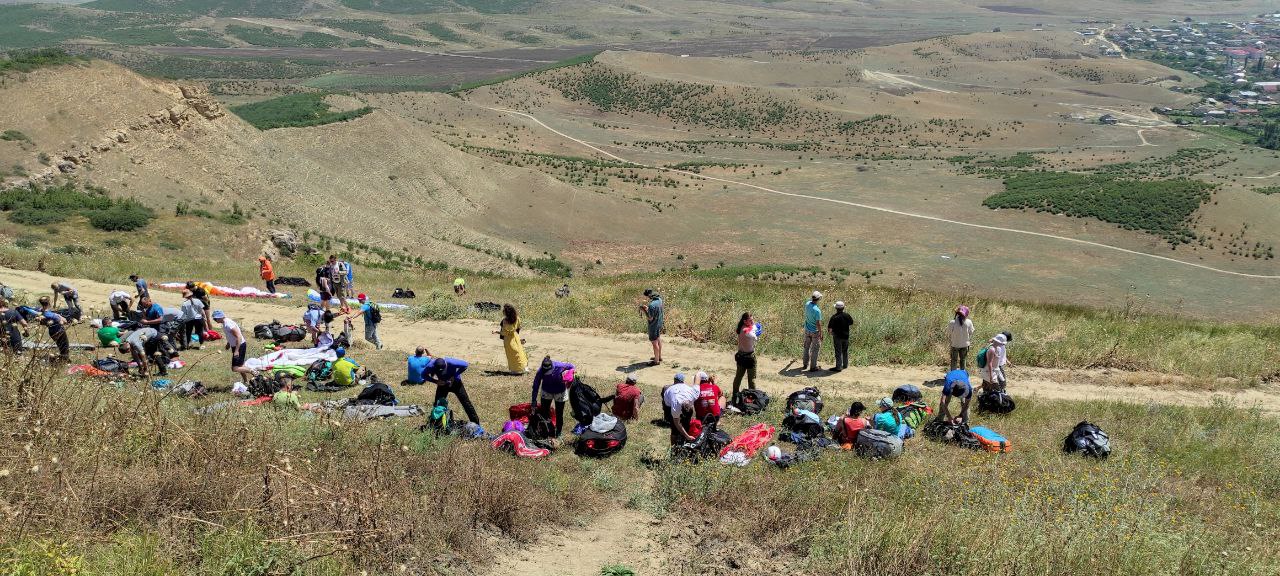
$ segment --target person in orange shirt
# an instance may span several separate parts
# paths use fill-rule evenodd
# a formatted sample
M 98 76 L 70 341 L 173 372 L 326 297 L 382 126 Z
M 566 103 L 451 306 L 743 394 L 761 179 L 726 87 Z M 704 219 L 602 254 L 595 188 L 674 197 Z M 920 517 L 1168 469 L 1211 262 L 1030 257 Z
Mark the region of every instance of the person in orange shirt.
M 276 293 L 275 283 L 276 277 L 270 258 L 264 255 L 259 257 L 259 268 L 260 276 L 265 282 L 267 292 Z

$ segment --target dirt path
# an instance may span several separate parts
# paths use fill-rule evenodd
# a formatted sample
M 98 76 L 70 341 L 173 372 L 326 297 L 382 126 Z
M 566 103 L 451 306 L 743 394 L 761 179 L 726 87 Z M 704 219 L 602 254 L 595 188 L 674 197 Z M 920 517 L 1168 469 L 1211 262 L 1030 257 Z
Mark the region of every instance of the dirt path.
M 620 565 L 633 569 L 637 574 L 655 574 L 662 568 L 662 557 L 659 533 L 663 528 L 652 516 L 622 507 L 603 511 L 586 526 L 579 528 L 565 528 L 540 538 L 530 546 L 504 554 L 487 573 L 493 576 L 505 576 L 515 574 L 529 574 L 563 576 L 598 576 L 603 566 Z
M 656 385 L 668 382 L 673 371 L 706 371 L 720 374 L 727 386 L 735 368 L 731 351 L 676 338 L 668 338 L 665 350 L 667 365 L 648 368 L 649 347 L 643 334 L 612 334 L 591 330 L 539 326 L 524 328 L 531 360 L 547 355 L 571 361 L 589 378 L 613 379 L 623 372 L 636 371 L 644 384 Z M 1010 371 L 1011 389 L 1015 396 L 1062 400 L 1088 400 L 1105 399 L 1136 403 L 1155 403 L 1206 406 L 1219 396 L 1242 406 L 1257 406 L 1268 412 L 1280 412 L 1280 396 L 1268 389 L 1219 392 L 1180 388 L 1178 376 L 1105 370 L 1068 370 L 1019 367 Z M 832 394 L 873 398 L 882 396 L 898 385 L 932 383 L 943 375 L 938 366 L 858 366 L 840 373 L 803 373 L 796 369 L 795 359 L 767 357 L 760 359 L 758 386 L 773 394 L 784 394 L 811 383 Z M 379 330 L 387 348 L 408 353 L 421 344 L 434 353 L 461 357 L 488 368 L 506 366 L 502 346 L 493 334 L 494 324 L 477 320 L 408 322 L 389 312 Z M 254 325 L 276 319 L 290 323 L 300 322 L 301 309 L 270 301 L 217 298 L 214 305 L 241 323 L 247 333 Z M 0 267 L 0 283 L 44 295 L 55 278 L 42 273 Z M 81 292 L 81 300 L 88 309 L 106 310 L 106 297 L 113 289 L 127 289 L 127 281 L 115 286 L 80 279 L 67 279 Z M 179 304 L 178 294 L 155 291 L 156 300 L 168 308 Z M 1016 346 L 1011 355 L 1016 360 Z
M 926 220 L 972 228 L 1047 238 L 1149 258 L 1183 266 L 1187 266 L 1227 275 L 1259 279 L 1280 279 L 1280 275 L 1268 275 L 1247 273 L 1222 269 L 1206 265 L 1082 239 L 1032 231 L 972 223 L 843 200 L 783 191 L 749 183 L 671 168 L 652 166 L 632 161 L 609 152 L 586 141 L 576 138 L 553 128 L 531 114 L 514 110 L 479 106 L 489 110 L 519 116 L 530 120 L 543 128 L 610 158 L 645 168 L 664 170 L 696 178 L 736 185 L 775 195 L 848 206 L 906 217 Z

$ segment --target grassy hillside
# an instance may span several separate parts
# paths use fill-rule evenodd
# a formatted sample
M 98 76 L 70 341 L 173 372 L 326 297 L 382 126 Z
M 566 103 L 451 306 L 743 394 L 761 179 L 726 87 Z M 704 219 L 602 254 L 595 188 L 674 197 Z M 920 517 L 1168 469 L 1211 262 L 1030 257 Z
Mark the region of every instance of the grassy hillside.
M 82 5 L 82 7 L 107 11 L 193 15 L 210 15 L 222 17 L 247 16 L 288 18 L 299 16 L 308 4 L 307 0 L 95 0 Z
M 163 574 L 481 574 L 489 563 L 557 527 L 581 530 L 612 510 L 625 509 L 644 518 L 644 537 L 681 546 L 653 546 L 647 554 L 675 574 L 810 574 L 979 576 L 993 573 L 1059 575 L 1120 572 L 1137 575 L 1271 574 L 1279 563 L 1280 511 L 1266 504 L 1280 495 L 1280 422 L 1230 405 L 1191 409 L 1101 402 L 1023 402 L 1009 418 L 980 418 L 1013 440 L 1014 453 L 996 456 L 914 439 L 900 460 L 873 463 L 839 451 L 784 472 L 758 461 L 746 467 L 662 463 L 667 432 L 646 423 L 658 410 L 647 404 L 624 452 L 606 461 L 579 460 L 566 447 L 544 462 L 517 460 L 478 442 L 444 439 L 415 431 L 421 418 L 356 424 L 271 405 L 195 415 L 191 409 L 227 400 L 225 355 L 209 351 L 185 355 L 194 367 L 172 378 L 202 380 L 216 391 L 200 401 L 166 396 L 137 381 L 119 387 L 67 378 L 23 361 L 0 359 L 0 449 L 12 456 L 0 462 L 0 489 L 8 513 L 0 515 L 0 567 L 12 574 L 158 575 Z M 485 375 L 480 365 L 466 379 L 484 422 L 493 428 L 509 405 L 527 397 L 528 379 Z M 1096 422 L 1110 433 L 1115 452 L 1110 460 L 1098 463 L 1060 454 L 1061 438 L 1081 418 Z M 356 347 L 352 357 L 391 380 L 400 378 L 402 356 Z M 735 434 L 758 420 L 776 425 L 782 417 L 776 406 L 759 417 L 728 417 L 723 428 Z M 402 403 L 427 404 L 432 390 L 395 386 Z M 828 413 L 856 399 L 870 404 L 875 398 L 827 397 Z M 303 393 L 303 401 L 351 397 L 354 390 L 327 394 Z M 613 382 L 590 374 L 587 382 L 606 390 Z M 645 380 L 645 394 L 656 398 L 658 383 Z
M 243 119 L 261 130 L 286 127 L 301 127 L 316 126 L 350 120 L 365 115 L 373 109 L 366 107 L 345 111 L 334 111 L 324 101 L 325 93 L 303 93 L 283 96 L 265 101 L 232 107 L 231 110 Z

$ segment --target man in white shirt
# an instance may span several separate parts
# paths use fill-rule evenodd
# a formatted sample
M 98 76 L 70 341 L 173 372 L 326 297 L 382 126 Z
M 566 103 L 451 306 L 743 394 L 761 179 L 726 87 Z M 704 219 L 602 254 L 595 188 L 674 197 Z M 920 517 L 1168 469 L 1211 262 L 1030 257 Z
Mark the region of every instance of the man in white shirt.
M 133 305 L 133 298 L 131 294 L 121 290 L 115 290 L 109 296 L 109 303 L 112 313 L 113 319 L 126 319 L 129 311 Z
M 221 324 L 224 329 L 226 348 L 232 351 L 232 371 L 240 375 L 244 384 L 248 385 L 253 370 L 244 367 L 247 350 L 247 343 L 239 326 L 236 322 L 226 316 L 222 310 L 214 311 L 212 317 L 214 321 Z
M 673 383 L 662 390 L 664 417 L 671 427 L 671 445 L 675 446 L 696 440 L 688 431 L 694 414 L 694 405 L 699 397 L 699 390 L 685 383 L 685 374 L 675 374 Z

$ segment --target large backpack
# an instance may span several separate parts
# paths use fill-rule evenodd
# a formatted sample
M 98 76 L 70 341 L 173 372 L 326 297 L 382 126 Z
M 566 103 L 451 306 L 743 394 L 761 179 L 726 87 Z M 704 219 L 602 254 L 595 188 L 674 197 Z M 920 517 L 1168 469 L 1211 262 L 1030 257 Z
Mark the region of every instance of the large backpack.
M 382 314 L 380 306 L 374 302 L 369 304 L 368 318 L 371 324 L 380 324 L 382 321 Z
M 554 411 L 548 416 L 543 416 L 540 411 L 534 410 L 529 415 L 529 422 L 525 434 L 530 440 L 550 439 L 556 436 L 555 428 L 556 424 Z
M 819 391 L 816 387 L 807 387 L 794 392 L 789 395 L 786 402 L 786 412 L 790 413 L 794 408 L 798 408 L 810 411 L 816 414 L 820 414 L 824 408 L 824 404 Z
M 990 348 L 988 347 L 984 347 L 979 350 L 975 360 L 978 368 L 986 368 L 987 364 L 987 354 Z
M 894 458 L 902 454 L 903 448 L 903 441 L 895 435 L 884 431 L 864 427 L 856 436 L 854 443 L 856 453 L 860 456 L 870 458 Z
M 298 342 L 303 341 L 306 337 L 306 331 L 301 327 L 294 325 L 283 325 L 275 324 L 272 328 L 272 335 L 271 339 L 278 343 Z
M 857 431 L 852 431 L 852 427 L 849 422 L 855 419 L 854 417 L 846 415 L 839 417 L 832 429 L 832 439 L 837 442 L 843 444 L 854 444 L 857 434 L 862 430 L 870 428 L 870 426 L 865 426 Z
M 1099 427 L 1087 421 L 1082 421 L 1076 425 L 1072 432 L 1064 440 L 1063 450 L 1067 453 L 1079 453 L 1085 456 L 1101 459 L 1106 459 L 1111 452 L 1108 435 Z
M 762 390 L 754 389 L 744 389 L 735 394 L 732 400 L 732 405 L 744 414 L 749 415 L 757 414 L 766 410 L 770 402 L 770 398 L 768 394 Z
M 921 390 L 915 385 L 909 384 L 905 384 L 896 388 L 892 394 L 892 400 L 899 403 L 914 402 L 922 400 L 923 396 Z
M 265 374 L 258 374 L 252 377 L 247 387 L 250 396 L 256 398 L 273 395 L 281 390 L 283 386 L 276 378 Z
M 253 335 L 255 339 L 262 340 L 271 340 L 274 336 L 273 326 L 278 326 L 279 322 L 274 322 L 271 324 L 259 324 L 253 327 Z
M 114 357 L 109 357 L 98 359 L 93 362 L 94 367 L 105 372 L 112 373 L 122 373 L 127 372 L 127 365 Z
M 574 420 L 583 425 L 590 425 L 592 421 L 602 410 L 603 401 L 597 391 L 592 387 L 579 379 L 575 378 L 569 390 L 569 400 Z
M 372 383 L 361 390 L 351 403 L 357 405 L 371 405 L 392 406 L 396 405 L 396 398 L 394 393 L 388 385 L 375 378 Z
M 1012 398 L 1003 390 L 991 390 L 980 395 L 978 399 L 978 411 L 999 414 L 1007 414 L 1015 410 L 1016 404 Z
M 913 430 L 918 430 L 932 414 L 932 408 L 920 401 L 914 401 L 898 408 L 898 412 L 901 418 L 901 423 L 905 424 Z
M 807 438 L 812 439 L 821 438 L 825 437 L 825 430 L 820 422 L 812 422 L 807 419 L 789 412 L 784 418 L 782 422 L 783 429 L 788 431 L 797 433 Z
M 315 360 L 306 370 L 305 375 L 306 380 L 311 383 L 316 383 L 328 381 L 331 377 L 333 367 L 331 362 L 323 359 Z
M 429 430 L 434 432 L 437 436 L 449 434 L 454 420 L 453 411 L 449 408 L 447 399 L 442 399 L 437 402 L 429 414 L 427 422 L 422 428 L 424 431 Z
M 956 444 L 962 447 L 976 450 L 981 448 L 981 444 L 970 431 L 967 425 L 961 424 L 955 424 L 942 419 L 935 419 L 924 426 L 922 430 L 923 435 L 939 442 Z
M 628 437 L 627 430 L 622 421 L 618 420 L 614 428 L 604 433 L 600 433 L 588 428 L 579 436 L 575 446 L 575 451 L 579 456 L 599 458 L 610 456 L 620 451 L 625 447 Z

